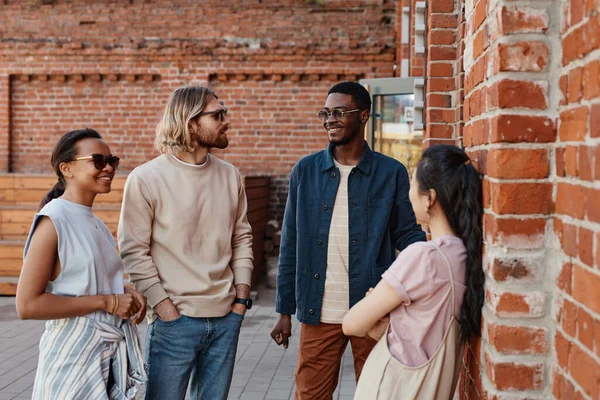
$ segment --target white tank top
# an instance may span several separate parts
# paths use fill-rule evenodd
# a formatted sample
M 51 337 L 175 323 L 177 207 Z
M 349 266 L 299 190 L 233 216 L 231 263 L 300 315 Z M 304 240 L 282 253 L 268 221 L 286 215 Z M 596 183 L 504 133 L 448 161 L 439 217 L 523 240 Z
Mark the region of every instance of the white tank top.
M 24 250 L 24 259 L 27 254 L 32 235 L 42 216 L 47 216 L 52 220 L 58 236 L 58 255 L 60 260 L 61 272 L 55 280 L 48 283 L 45 292 L 65 296 L 80 296 L 104 294 L 124 294 L 124 275 L 123 264 L 116 248 L 116 244 L 110 232 L 103 222 L 93 214 L 91 207 L 81 205 L 60 198 L 53 200 L 45 206 L 35 216 Z M 123 321 L 118 317 L 103 311 L 97 311 L 85 316 L 95 320 L 117 326 Z

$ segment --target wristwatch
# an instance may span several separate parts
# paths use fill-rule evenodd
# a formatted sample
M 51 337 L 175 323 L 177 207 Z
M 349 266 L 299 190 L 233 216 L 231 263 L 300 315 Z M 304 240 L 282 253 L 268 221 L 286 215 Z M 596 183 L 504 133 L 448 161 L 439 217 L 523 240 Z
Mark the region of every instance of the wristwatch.
M 245 305 L 247 310 L 251 309 L 253 304 L 252 299 L 248 298 L 249 299 L 235 298 L 233 304 L 235 304 L 237 303 Z

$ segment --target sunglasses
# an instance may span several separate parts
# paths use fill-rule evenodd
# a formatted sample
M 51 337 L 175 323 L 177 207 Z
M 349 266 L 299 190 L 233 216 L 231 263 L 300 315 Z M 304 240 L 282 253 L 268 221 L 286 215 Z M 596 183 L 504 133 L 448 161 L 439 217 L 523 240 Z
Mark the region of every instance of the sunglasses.
M 206 112 L 202 112 L 197 115 L 197 117 L 205 115 L 213 115 L 213 117 L 221 122 L 223 122 L 224 121 L 226 117 L 228 112 L 227 108 L 222 108 L 217 110 Z
M 93 155 L 82 157 L 77 158 L 73 161 L 88 160 L 93 160 L 95 168 L 99 170 L 103 170 L 108 163 L 115 170 L 119 167 L 120 158 L 115 156 L 107 156 L 100 154 L 91 154 Z

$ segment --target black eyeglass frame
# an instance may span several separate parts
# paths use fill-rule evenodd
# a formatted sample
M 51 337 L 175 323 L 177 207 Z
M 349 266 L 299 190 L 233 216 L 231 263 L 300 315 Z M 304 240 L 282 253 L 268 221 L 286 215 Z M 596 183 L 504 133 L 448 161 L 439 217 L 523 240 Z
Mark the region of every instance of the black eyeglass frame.
M 200 113 L 195 116 L 194 119 L 204 115 L 213 115 L 217 117 L 216 119 L 220 121 L 221 122 L 223 122 L 227 116 L 228 112 L 228 108 L 219 108 L 221 109 L 211 111 L 203 112 Z

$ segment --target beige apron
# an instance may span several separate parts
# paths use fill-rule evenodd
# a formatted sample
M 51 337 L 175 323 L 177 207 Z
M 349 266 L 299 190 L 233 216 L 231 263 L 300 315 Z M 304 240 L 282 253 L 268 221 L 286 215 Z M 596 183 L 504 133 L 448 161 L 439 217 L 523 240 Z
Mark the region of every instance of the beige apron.
M 354 400 L 416 399 L 429 400 L 433 399 L 440 400 L 452 399 L 459 376 L 463 347 L 460 338 L 460 326 L 454 315 L 439 347 L 431 358 L 421 366 L 413 367 L 405 366 L 393 357 L 388 348 L 387 337 L 389 326 L 367 359 L 358 382 Z M 450 263 L 445 255 L 436 244 L 432 243 L 443 256 L 450 274 L 452 294 L 452 311 L 455 305 L 454 284 Z

